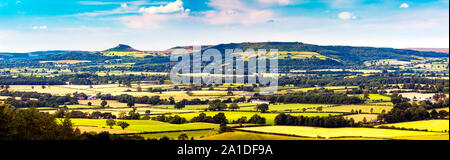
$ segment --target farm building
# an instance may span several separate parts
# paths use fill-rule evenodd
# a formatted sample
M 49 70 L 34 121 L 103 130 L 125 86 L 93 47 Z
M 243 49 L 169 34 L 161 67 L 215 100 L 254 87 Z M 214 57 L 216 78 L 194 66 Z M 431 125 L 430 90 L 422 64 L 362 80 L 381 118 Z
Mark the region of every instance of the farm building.
M 254 104 L 270 104 L 270 101 L 258 100 L 251 100 L 251 103 Z

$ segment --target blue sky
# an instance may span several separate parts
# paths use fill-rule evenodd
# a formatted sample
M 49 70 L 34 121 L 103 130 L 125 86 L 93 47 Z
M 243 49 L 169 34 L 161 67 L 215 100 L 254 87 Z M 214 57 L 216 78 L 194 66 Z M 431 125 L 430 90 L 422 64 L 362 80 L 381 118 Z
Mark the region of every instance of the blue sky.
M 213 44 L 239 42 L 292 41 L 323 45 L 344 45 L 407 48 L 413 47 L 436 48 L 449 48 L 449 0 L 443 0 L 137 0 L 133 1 L 119 0 L 0 0 L 0 52 L 24 52 L 42 50 L 83 50 L 96 51 L 106 49 L 121 43 L 131 45 L 140 50 L 163 50 L 174 46 L 183 45 Z

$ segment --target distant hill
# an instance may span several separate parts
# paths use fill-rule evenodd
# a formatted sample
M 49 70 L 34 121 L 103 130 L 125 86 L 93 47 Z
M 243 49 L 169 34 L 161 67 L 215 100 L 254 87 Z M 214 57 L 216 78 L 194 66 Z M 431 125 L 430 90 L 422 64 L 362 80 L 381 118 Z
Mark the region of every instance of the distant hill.
M 234 43 L 202 46 L 202 50 L 213 48 L 220 50 L 223 55 L 226 49 L 233 49 L 237 48 L 245 50 L 250 48 L 257 49 L 277 49 L 281 52 L 285 52 L 279 63 L 282 70 L 313 69 L 333 68 L 357 66 L 364 66 L 364 62 L 383 59 L 394 59 L 406 61 L 413 60 L 417 60 L 421 57 L 433 57 L 435 58 L 448 57 L 448 53 L 435 52 L 436 50 L 422 50 L 420 51 L 408 49 L 380 48 L 370 47 L 336 46 L 324 46 L 309 44 L 298 42 L 248 42 L 244 43 Z M 35 59 L 43 61 L 64 60 L 88 60 L 94 62 L 101 62 L 105 60 L 117 58 L 115 54 L 109 55 L 103 54 L 106 52 L 142 52 L 143 54 L 150 53 L 150 51 L 145 52 L 137 50 L 127 45 L 121 44 L 113 48 L 100 52 L 66 51 L 49 51 L 25 53 L 0 53 L 0 60 L 33 60 Z M 156 57 L 167 57 L 172 50 L 183 48 L 192 51 L 192 46 L 179 46 L 163 51 L 154 51 Z M 311 55 L 303 55 L 297 56 L 296 53 L 304 53 Z M 134 60 L 137 61 L 143 61 L 145 57 Z
M 0 52 L 0 60 L 10 61 L 14 61 L 27 60 L 37 59 L 53 55 L 69 53 L 71 52 L 74 53 L 80 53 L 85 51 L 76 51 L 58 50 L 54 50 L 52 51 L 40 51 L 24 53 L 13 53 L 7 52 L 9 53 L 4 52 Z
M 119 44 L 119 45 L 113 48 L 108 49 L 103 51 L 104 52 L 142 52 L 140 51 L 135 49 L 128 45 L 123 44 Z
M 95 62 L 104 62 L 104 60 L 115 58 L 113 57 L 104 56 L 99 52 L 69 52 L 62 54 L 58 54 L 50 55 L 36 60 L 43 61 L 49 61 L 68 60 L 87 60 Z
M 419 51 L 431 52 L 446 53 L 448 54 L 449 52 L 449 48 L 406 48 L 404 49 Z
M 344 64 L 360 65 L 367 61 L 372 60 L 387 59 L 410 60 L 418 59 L 416 57 L 448 57 L 448 54 L 428 51 L 418 51 L 402 49 L 386 48 L 363 47 L 343 46 L 322 46 L 302 43 L 300 42 L 263 42 L 253 43 L 247 42 L 249 43 L 239 43 L 221 44 L 209 47 L 210 48 L 214 48 L 220 50 L 223 54 L 225 49 L 230 49 L 239 48 L 245 50 L 250 48 L 257 49 L 277 49 L 280 51 L 294 51 L 311 52 L 315 52 L 328 57 L 339 60 L 342 60 Z M 206 47 L 203 49 L 207 49 Z

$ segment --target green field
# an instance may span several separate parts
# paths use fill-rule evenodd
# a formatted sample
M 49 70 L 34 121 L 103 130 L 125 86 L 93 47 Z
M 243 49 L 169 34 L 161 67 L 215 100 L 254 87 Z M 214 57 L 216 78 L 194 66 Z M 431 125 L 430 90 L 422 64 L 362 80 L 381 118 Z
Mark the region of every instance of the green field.
M 203 129 L 210 129 L 214 128 L 216 129 L 220 126 L 216 124 L 200 123 L 195 123 L 177 124 L 173 124 L 156 121 L 150 120 L 115 120 L 118 121 L 124 121 L 130 124 L 130 126 L 124 130 L 143 132 L 152 132 L 175 131 L 188 130 Z M 76 126 L 87 126 L 106 127 L 110 127 L 106 125 L 106 119 L 71 119 L 72 123 Z M 112 128 L 117 129 L 122 129 L 118 126 L 115 126 Z
M 187 105 L 183 108 L 181 109 L 186 110 L 204 110 L 209 108 L 209 105 L 207 104 L 205 105 Z M 245 103 L 238 103 L 238 106 L 245 108 L 249 110 L 254 108 L 256 105 L 257 104 Z M 174 105 L 154 105 L 156 106 L 152 106 L 152 108 L 169 109 L 174 109 Z M 228 106 L 232 105 L 229 102 Z
M 303 108 L 310 109 L 316 108 L 319 107 L 324 107 L 322 108 L 333 106 L 332 104 L 273 104 L 269 105 L 269 111 L 302 111 Z M 256 104 L 255 106 L 243 107 L 240 108 L 239 111 L 256 111 Z
M 252 131 L 266 133 L 271 133 L 288 135 L 292 135 L 308 137 L 323 137 L 327 138 L 352 137 L 382 138 L 404 137 L 413 136 L 423 136 L 438 135 L 443 133 L 416 131 L 389 129 L 365 128 L 320 128 L 316 127 L 294 126 L 265 126 L 263 127 L 257 127 L 241 128 L 238 130 L 248 131 Z
M 424 120 L 422 121 L 403 122 L 399 123 L 385 124 L 377 126 L 375 127 L 384 126 L 392 126 L 398 128 L 417 129 L 422 129 L 420 130 L 427 129 L 428 131 L 445 132 L 445 131 L 448 132 L 449 130 L 449 120 Z
M 213 116 L 219 113 L 224 113 L 228 121 L 231 122 L 234 120 L 237 120 L 243 116 L 247 117 L 247 120 L 251 118 L 253 115 L 257 114 L 265 118 L 266 118 L 266 124 L 274 124 L 274 121 L 275 117 L 280 113 L 268 113 L 248 112 L 239 112 L 225 111 L 219 112 L 221 111 L 216 111 L 212 112 L 201 112 L 204 113 L 208 116 Z M 301 115 L 310 117 L 314 116 L 318 116 L 325 117 L 330 115 L 341 115 L 338 113 L 288 113 L 294 116 L 301 116 Z M 181 114 L 175 114 L 173 115 L 178 115 L 187 119 L 187 120 L 191 120 L 194 117 L 198 116 L 201 113 L 185 113 Z
M 389 102 L 391 101 L 391 97 L 383 95 L 377 94 L 369 94 L 369 99 L 367 100 L 372 101 L 378 101 Z M 359 96 L 361 99 L 364 98 L 364 94 L 360 94 L 355 96 Z

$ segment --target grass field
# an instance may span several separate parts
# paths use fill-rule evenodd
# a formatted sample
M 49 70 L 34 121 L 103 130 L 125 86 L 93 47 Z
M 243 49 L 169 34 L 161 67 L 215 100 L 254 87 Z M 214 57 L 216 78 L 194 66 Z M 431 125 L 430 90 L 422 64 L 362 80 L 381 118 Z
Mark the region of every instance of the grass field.
M 384 126 L 391 126 L 399 128 L 416 129 L 426 129 L 429 131 L 443 132 L 447 131 L 448 133 L 449 129 L 449 120 L 424 120 L 422 121 L 403 122 L 399 123 L 385 124 L 377 126 L 375 127 Z
M 367 101 L 378 101 L 389 102 L 391 101 L 391 97 L 383 95 L 377 94 L 369 94 L 369 100 Z M 360 94 L 355 96 L 359 96 L 362 99 L 364 96 L 364 94 Z
M 371 109 L 373 109 L 373 113 L 381 113 L 383 109 L 384 111 L 385 109 L 386 113 L 392 109 L 394 107 L 390 106 L 386 106 L 370 105 L 341 105 L 339 106 L 323 108 L 323 112 L 351 112 L 351 110 L 358 111 L 360 110 L 364 113 L 370 113 Z M 307 111 L 315 111 L 315 109 L 310 109 Z
M 216 129 L 220 126 L 216 124 L 200 123 L 195 123 L 177 124 L 173 124 L 156 121 L 150 120 L 115 120 L 118 121 L 124 121 L 130 124 L 130 126 L 124 130 L 142 132 L 151 132 L 174 131 L 187 130 L 202 129 Z M 72 123 L 76 126 L 87 126 L 106 127 L 110 127 L 106 125 L 106 119 L 71 119 Z M 118 126 L 114 126 L 113 129 L 122 129 Z
M 322 108 L 333 106 L 333 104 L 273 104 L 269 105 L 269 111 L 302 111 L 303 108 L 310 109 L 318 108 L 319 107 L 324 107 Z M 242 107 L 238 110 L 241 111 L 256 111 L 256 105 L 252 106 L 246 107 Z
M 228 121 L 231 122 L 240 118 L 243 116 L 247 117 L 247 119 L 250 119 L 253 115 L 257 114 L 265 118 L 266 118 L 266 124 L 274 124 L 274 121 L 275 117 L 280 113 L 268 113 L 248 112 L 241 112 L 221 111 L 223 112 L 217 111 L 213 111 L 215 112 L 202 112 L 204 113 L 208 116 L 213 116 L 219 113 L 224 113 Z M 294 116 L 302 116 L 300 115 L 312 117 L 313 116 L 319 116 L 323 117 L 331 115 L 340 115 L 337 113 L 288 113 Z M 182 114 L 175 114 L 188 119 L 186 120 L 190 120 L 194 117 L 198 116 L 201 113 L 186 113 Z
M 442 134 L 442 133 L 415 131 L 400 130 L 390 129 L 364 128 L 319 128 L 315 127 L 293 126 L 266 126 L 262 127 L 258 127 L 240 128 L 239 130 L 249 131 L 253 131 L 265 133 L 271 133 L 280 134 L 301 136 L 308 137 L 323 137 L 328 138 L 349 137 L 347 138 L 354 137 L 380 138 L 391 138 L 395 137 L 400 138 L 400 137 L 423 136 L 430 136 Z

